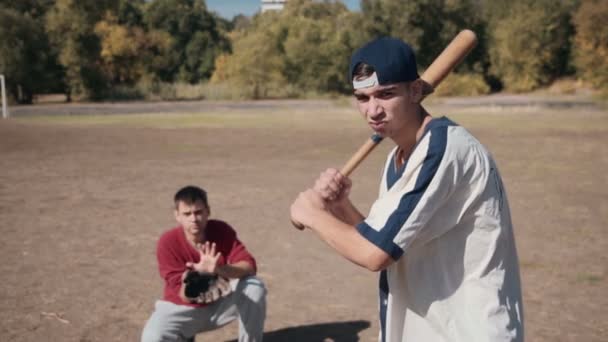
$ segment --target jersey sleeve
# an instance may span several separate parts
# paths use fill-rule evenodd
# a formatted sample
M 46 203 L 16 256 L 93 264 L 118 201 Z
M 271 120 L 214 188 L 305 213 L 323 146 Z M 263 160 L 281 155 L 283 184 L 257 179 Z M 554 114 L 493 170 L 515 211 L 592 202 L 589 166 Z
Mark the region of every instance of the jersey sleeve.
M 249 263 L 253 268 L 256 273 L 257 271 L 257 266 L 255 258 L 250 254 L 246 247 L 238 238 L 236 231 L 231 227 L 227 224 L 222 222 L 223 228 L 223 235 L 224 235 L 222 239 L 225 243 L 226 248 L 225 257 L 225 263 L 229 264 L 233 264 L 241 261 L 245 261 Z
M 171 240 L 171 234 L 164 234 L 159 240 L 157 246 L 157 250 L 156 252 L 160 275 L 165 282 L 166 290 L 167 290 L 173 293 L 179 293 L 181 286 L 181 277 L 185 270 L 185 259 L 178 254 L 176 248 L 176 242 Z
M 366 219 L 357 225 L 357 229 L 364 237 L 387 253 L 393 260 L 398 260 L 412 243 L 416 240 L 417 236 L 436 211 L 440 208 L 457 183 L 459 177 L 454 153 L 448 149 L 448 126 L 441 126 L 429 130 L 412 153 L 400 178 L 391 186 L 382 191 L 378 199 L 374 202 Z M 390 163 L 386 163 L 385 174 L 389 171 Z M 382 182 L 386 181 L 385 175 Z
M 257 270 L 257 266 L 255 258 L 251 255 L 242 242 L 235 236 L 234 243 L 233 241 L 231 251 L 227 258 L 227 263 L 232 264 L 241 261 L 245 261 L 249 263 L 253 268 L 255 273 Z

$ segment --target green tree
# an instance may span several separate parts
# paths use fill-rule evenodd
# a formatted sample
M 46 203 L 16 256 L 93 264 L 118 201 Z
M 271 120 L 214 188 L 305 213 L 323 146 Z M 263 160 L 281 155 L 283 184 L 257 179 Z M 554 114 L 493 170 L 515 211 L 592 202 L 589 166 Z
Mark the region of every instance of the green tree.
M 0 4 L 0 72 L 6 75 L 9 93 L 18 103 L 32 103 L 34 94 L 53 90 L 54 86 L 61 84 L 61 70 L 56 64 L 45 33 L 43 27 L 27 13 L 23 14 L 11 9 L 4 8 Z
M 22 14 L 28 14 L 32 19 L 37 19 L 44 16 L 48 10 L 53 4 L 56 0 L 21 0 L 17 1 L 13 0 L 0 0 L 0 7 L 4 7 L 8 9 L 12 9 Z
M 462 69 L 483 71 L 487 64 L 487 57 L 483 54 L 485 42 L 485 32 L 482 17 L 478 15 L 480 9 L 478 1 L 468 0 L 413 0 L 409 1 L 391 0 L 361 0 L 364 34 L 370 38 L 381 36 L 391 36 L 400 38 L 409 43 L 416 52 L 417 62 L 421 68 L 427 68 L 461 29 L 470 29 L 477 33 L 479 40 L 479 45 L 463 63 Z
M 349 58 L 355 48 L 363 43 L 365 39 L 357 27 L 360 22 L 360 14 L 351 12 L 339 1 L 290 0 L 284 10 L 280 12 L 269 11 L 255 16 L 246 29 L 238 29 L 233 32 L 233 54 L 224 55 L 216 60 L 216 72 L 213 78 L 213 82 L 229 82 L 244 87 L 251 87 L 250 95 L 254 97 L 275 97 L 298 96 L 304 93 L 330 93 L 345 92 L 350 88 L 347 74 Z
M 574 24 L 576 28 L 576 34 L 574 40 L 576 54 L 574 59 L 578 74 L 585 80 L 594 86 L 602 89 L 608 92 L 608 26 L 606 26 L 606 18 L 608 18 L 608 2 L 600 0 L 583 0 L 573 19 Z
M 499 78 L 507 89 L 515 91 L 529 91 L 546 84 L 558 77 L 568 73 L 568 65 L 570 49 L 570 41 L 573 31 L 570 22 L 570 14 L 573 9 L 574 1 L 566 1 L 541 0 L 537 1 L 515 0 L 506 7 L 502 16 L 495 15 L 489 25 L 489 33 L 491 37 L 489 52 L 491 67 L 491 72 Z
M 46 28 L 52 42 L 59 50 L 59 61 L 66 70 L 66 81 L 68 88 L 68 99 L 72 94 L 82 98 L 100 98 L 103 94 L 108 85 L 98 61 L 101 49 L 100 40 L 94 30 L 95 24 L 102 19 L 106 11 L 112 10 L 116 11 L 118 0 L 57 0 L 46 16 Z
M 231 87 L 241 88 L 246 96 L 254 99 L 272 97 L 284 89 L 287 84 L 283 71 L 285 67 L 284 50 L 283 46 L 285 29 L 278 19 L 279 13 L 268 12 L 263 15 L 255 16 L 252 29 L 236 33 L 233 38 L 233 53 L 221 55 L 216 60 L 217 69 L 212 79 L 213 83 L 227 82 Z
M 166 32 L 158 31 L 145 32 L 142 27 L 136 26 L 121 25 L 118 18 L 108 12 L 105 18 L 95 24 L 95 32 L 100 39 L 101 46 L 100 57 L 100 63 L 105 78 L 113 85 L 133 85 L 143 77 L 153 75 L 158 68 L 155 62 L 157 56 L 168 53 L 172 43 L 171 37 Z
M 120 0 L 115 10 L 105 12 L 104 18 L 95 24 L 94 31 L 100 40 L 101 48 L 99 62 L 105 78 L 111 86 L 121 85 L 132 86 L 143 78 L 154 80 L 157 72 L 164 67 L 168 67 L 163 56 L 169 54 L 174 41 L 167 32 L 156 30 L 145 30 L 143 23 L 143 12 L 145 4 L 144 0 Z
M 160 79 L 164 81 L 182 81 L 193 83 L 210 78 L 213 71 L 215 58 L 222 53 L 230 50 L 230 42 L 218 25 L 217 17 L 208 11 L 203 0 L 154 0 L 147 5 L 144 15 L 144 20 L 150 30 L 158 30 L 167 32 L 171 37 L 174 44 L 170 52 L 165 57 L 166 67 L 158 70 Z
M 281 20 L 285 26 L 287 34 L 284 42 L 285 64 L 284 74 L 289 83 L 304 91 L 329 92 L 344 92 L 348 88 L 347 70 L 354 43 L 352 39 L 354 35 L 351 29 L 356 22 L 355 14 L 348 12 L 347 8 L 340 2 L 314 2 L 302 0 L 289 2 L 285 10 L 281 15 Z
M 145 0 L 119 0 L 118 6 L 116 10 L 116 13 L 118 24 L 123 25 L 130 27 L 144 27 L 143 13 L 145 5 Z
M 249 29 L 251 26 L 251 18 L 241 14 L 234 16 L 230 24 L 230 30 L 226 30 L 229 31 L 235 30 L 239 31 Z

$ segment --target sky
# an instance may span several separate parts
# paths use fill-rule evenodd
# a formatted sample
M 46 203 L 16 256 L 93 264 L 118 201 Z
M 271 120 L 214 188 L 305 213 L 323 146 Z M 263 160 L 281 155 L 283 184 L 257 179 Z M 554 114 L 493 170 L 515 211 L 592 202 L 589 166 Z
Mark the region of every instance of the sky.
M 251 16 L 260 10 L 261 0 L 206 0 L 207 7 L 208 9 L 217 13 L 221 16 L 229 20 L 238 14 L 243 14 L 249 16 Z M 359 0 L 342 0 L 350 10 L 359 10 Z

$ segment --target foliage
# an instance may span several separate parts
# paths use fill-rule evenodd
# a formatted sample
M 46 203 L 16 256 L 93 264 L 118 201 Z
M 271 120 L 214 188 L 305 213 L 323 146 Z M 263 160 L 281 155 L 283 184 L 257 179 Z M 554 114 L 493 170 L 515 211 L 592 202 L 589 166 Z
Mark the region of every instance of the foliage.
M 154 83 L 141 82 L 136 88 L 139 89 L 145 94 L 148 100 L 163 100 L 167 101 L 182 100 L 199 100 L 204 98 L 204 92 L 201 85 L 194 85 L 187 83 L 176 82 L 174 83 L 152 82 Z
M 213 72 L 215 58 L 219 55 L 230 50 L 230 43 L 226 37 L 224 32 L 219 29 L 217 17 L 209 12 L 203 0 L 156 0 L 149 3 L 143 17 L 149 30 L 165 31 L 173 39 L 173 45 L 165 56 L 165 66 L 158 69 L 158 77 L 165 82 L 180 81 L 195 83 L 210 78 Z
M 484 95 L 490 93 L 490 88 L 481 74 L 464 73 L 458 74 L 455 73 L 448 76 L 437 88 L 434 93 L 435 96 L 471 96 Z
M 59 61 L 65 69 L 69 96 L 73 95 L 83 98 L 100 98 L 107 86 L 105 76 L 97 62 L 101 48 L 99 38 L 94 31 L 94 24 L 101 19 L 105 11 L 116 5 L 117 0 L 57 0 L 46 16 L 46 28 L 52 43 L 59 48 Z
M 251 19 L 248 17 L 244 15 L 240 14 L 241 15 L 236 15 L 232 20 L 230 24 L 230 31 L 234 30 L 239 31 L 248 30 L 251 25 Z
M 14 10 L 19 13 L 23 14 L 35 19 L 44 16 L 47 10 L 51 7 L 55 0 L 21 0 L 17 1 L 13 0 L 0 0 L 0 6 L 5 8 Z
M 420 71 L 428 66 L 461 29 L 470 28 L 478 35 L 478 45 L 438 90 L 438 94 L 475 94 L 498 90 L 527 91 L 546 85 L 559 78 L 577 76 L 597 88 L 608 88 L 608 32 L 603 22 L 608 14 L 608 2 L 600 0 L 523 0 L 503 1 L 481 0 L 361 0 L 361 11 L 351 12 L 339 0 L 290 0 L 282 11 L 271 11 L 248 17 L 242 15 L 226 20 L 209 11 L 204 0 L 0 0 L 0 71 L 6 75 L 10 94 L 20 102 L 29 104 L 37 93 L 63 92 L 78 99 L 132 99 L 136 98 L 185 99 L 213 98 L 221 99 L 303 97 L 348 94 L 351 90 L 347 73 L 350 54 L 373 37 L 388 35 L 404 39 L 415 49 Z
M 101 48 L 100 53 L 101 67 L 107 79 L 113 84 L 122 84 L 131 85 L 135 83 L 145 75 L 153 75 L 159 69 L 163 67 L 162 61 L 155 63 L 159 56 L 168 54 L 172 45 L 172 39 L 166 32 L 158 31 L 145 32 L 141 27 L 121 25 L 117 17 L 108 12 L 105 18 L 95 24 L 95 32 L 100 39 Z
M 489 25 L 492 42 L 489 50 L 492 73 L 498 77 L 507 89 L 515 91 L 530 91 L 548 83 L 560 76 L 567 74 L 570 47 L 568 42 L 573 30 L 569 22 L 569 17 L 574 3 L 567 1 L 540 0 L 535 2 L 524 0 L 516 0 L 511 3 L 501 17 L 496 18 Z
M 282 17 L 286 25 L 287 34 L 283 44 L 285 53 L 285 68 L 283 74 L 289 83 L 303 90 L 314 90 L 318 92 L 344 92 L 348 85 L 347 71 L 351 50 L 354 48 L 350 28 L 356 21 L 355 16 L 347 11 L 342 3 L 314 3 L 306 1 L 294 1 L 288 5 Z
M 117 15 L 118 23 L 130 27 L 144 27 L 143 16 L 143 9 L 145 5 L 145 0 L 120 0 L 116 11 Z
M 478 47 L 463 63 L 465 69 L 480 71 L 487 62 L 484 54 L 485 38 L 485 33 L 483 29 L 483 22 L 478 14 L 479 10 L 477 1 L 467 0 L 414 0 L 405 2 L 398 0 L 361 0 L 363 26 L 369 38 L 381 36 L 391 36 L 400 38 L 409 43 L 416 52 L 417 63 L 423 68 L 427 68 L 461 29 L 468 28 L 477 33 L 480 42 Z
M 575 62 L 580 76 L 589 82 L 594 86 L 603 89 L 606 93 L 608 90 L 608 27 L 606 24 L 606 18 L 608 18 L 608 2 L 600 0 L 584 0 L 575 15 L 573 21 L 576 28 L 576 34 L 574 39 L 575 53 Z
M 60 69 L 55 60 L 42 26 L 28 14 L 22 14 L 12 9 L 8 9 L 0 6 L 0 54 L 0 72 L 6 76 L 9 94 L 19 103 L 31 103 L 35 94 L 53 87 L 53 83 L 61 84 L 60 75 Z
M 213 84 L 228 84 L 247 90 L 250 98 L 297 96 L 310 92 L 344 92 L 348 86 L 347 68 L 350 55 L 355 47 L 365 41 L 353 29 L 359 21 L 359 14 L 349 12 L 341 2 L 332 1 L 318 2 L 303 0 L 288 1 L 285 9 L 279 13 L 271 11 L 255 16 L 247 28 L 233 32 L 233 54 L 223 55 L 216 59 L 216 72 L 212 79 Z
M 249 89 L 249 97 L 253 98 L 272 97 L 273 93 L 285 86 L 286 80 L 282 72 L 284 68 L 283 45 L 285 28 L 278 19 L 280 14 L 269 12 L 254 18 L 254 29 L 237 33 L 233 41 L 233 54 L 220 56 L 215 63 L 218 69 L 211 82 L 220 83 L 226 82 L 232 86 L 243 89 Z

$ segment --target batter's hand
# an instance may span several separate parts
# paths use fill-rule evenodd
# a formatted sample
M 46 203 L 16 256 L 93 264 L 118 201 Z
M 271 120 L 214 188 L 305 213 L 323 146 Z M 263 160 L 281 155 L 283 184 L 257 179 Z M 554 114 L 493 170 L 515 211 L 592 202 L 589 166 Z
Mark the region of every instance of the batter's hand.
M 299 223 L 310 228 L 313 217 L 321 211 L 325 211 L 326 209 L 325 202 L 319 193 L 312 189 L 308 189 L 308 190 L 301 192 L 292 204 L 290 209 L 292 222 Z
M 188 262 L 186 263 L 186 267 L 190 268 L 200 273 L 216 274 L 218 263 L 221 253 L 219 252 L 216 253 L 216 244 L 211 242 L 211 245 L 208 241 L 203 244 L 197 244 L 196 248 L 199 252 L 200 256 L 200 260 L 198 263 Z
M 350 178 L 343 176 L 337 169 L 329 168 L 321 173 L 319 177 L 316 181 L 313 188 L 324 200 L 330 203 L 335 202 L 341 203 L 348 198 L 352 185 Z

